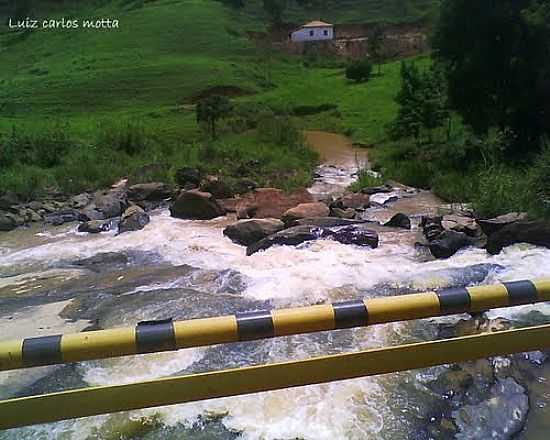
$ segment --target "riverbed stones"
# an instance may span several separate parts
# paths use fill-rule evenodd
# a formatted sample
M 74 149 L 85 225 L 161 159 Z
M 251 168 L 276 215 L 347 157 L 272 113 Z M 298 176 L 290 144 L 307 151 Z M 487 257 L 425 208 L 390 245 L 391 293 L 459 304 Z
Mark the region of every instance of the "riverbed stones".
M 16 194 L 10 191 L 9 191 L 2 193 L 0 196 L 0 210 L 8 210 L 19 203 L 19 199 Z
M 16 228 L 18 225 L 13 215 L 7 214 L 9 213 L 4 213 L 0 212 L 0 231 L 10 231 Z
M 189 191 L 182 191 L 171 206 L 170 210 L 172 217 L 184 219 L 207 220 L 213 219 L 225 215 L 225 210 L 210 193 L 206 193 L 196 190 L 191 190 Z
M 442 219 L 442 224 L 443 228 L 456 231 L 457 232 L 461 232 L 471 237 L 478 237 L 483 233 L 479 225 L 474 218 L 464 216 L 456 215 L 445 215 Z
M 478 244 L 478 242 L 464 233 L 451 230 L 443 229 L 443 217 L 423 217 L 420 224 L 429 249 L 431 253 L 435 258 L 442 259 L 450 258 L 452 256 L 462 248 Z
M 200 187 L 200 191 L 209 193 L 213 195 L 216 199 L 228 199 L 234 197 L 236 193 L 233 184 L 230 180 L 213 176 L 207 176 L 207 177 Z
M 333 207 L 335 208 L 331 208 L 330 212 L 332 216 L 343 219 L 353 219 L 357 217 L 357 212 L 355 209 L 351 208 L 344 209 Z
M 323 203 L 319 202 L 315 202 L 313 203 L 304 203 L 297 206 L 286 211 L 282 216 L 282 220 L 286 225 L 290 227 L 295 225 L 296 221 L 304 218 L 319 217 L 327 217 L 330 212 L 328 206 Z
M 101 212 L 104 216 L 107 219 L 121 216 L 128 206 L 127 196 L 125 191 L 117 189 L 103 192 L 99 191 L 94 195 L 94 201 L 95 209 Z
M 527 243 L 539 246 L 550 248 L 550 223 L 541 221 L 517 221 L 504 226 L 489 236 L 486 248 L 489 253 L 494 255 L 499 253 L 505 247 L 518 243 Z
M 135 202 L 141 202 L 146 201 L 157 202 L 165 200 L 173 196 L 173 191 L 171 187 L 164 183 L 154 182 L 152 183 L 134 184 L 128 188 L 128 199 Z
M 345 227 L 327 230 L 323 233 L 323 237 L 328 237 L 340 243 L 365 247 L 377 248 L 379 244 L 379 239 L 378 235 L 375 231 L 368 229 L 363 225 L 353 225 Z
M 314 218 L 307 218 L 301 219 L 296 222 L 298 226 L 312 226 L 324 228 L 329 228 L 345 226 L 367 223 L 367 222 L 363 220 L 349 219 L 344 219 L 333 217 L 316 217 Z
M 88 233 L 92 234 L 96 234 L 110 231 L 114 226 L 115 222 L 112 220 L 90 220 L 92 221 L 87 221 L 80 224 L 78 228 L 78 232 Z
M 362 211 L 370 207 L 370 197 L 368 194 L 360 193 L 350 193 L 342 196 L 337 199 L 331 204 L 331 208 L 337 208 L 345 210 L 350 208 L 358 211 Z
M 481 228 L 484 233 L 489 236 L 503 228 L 513 223 L 526 221 L 528 217 L 526 213 L 512 212 L 495 218 L 489 219 L 478 219 L 477 222 Z
M 280 219 L 286 211 L 303 203 L 310 203 L 314 202 L 313 197 L 305 188 L 298 189 L 290 193 L 286 194 L 280 189 L 272 188 L 259 188 L 242 197 L 237 207 L 237 216 L 239 219 L 256 218 L 276 218 Z
M 55 226 L 59 226 L 68 223 L 79 221 L 81 217 L 79 211 L 71 208 L 68 208 L 59 210 L 47 215 L 45 218 L 46 223 L 49 223 Z
M 120 221 L 118 229 L 119 234 L 127 232 L 136 231 L 143 229 L 150 221 L 150 217 L 140 206 L 135 205 L 129 207 L 123 214 Z
M 411 222 L 410 218 L 406 215 L 402 213 L 397 213 L 387 222 L 382 226 L 389 227 L 393 227 L 405 229 L 411 230 Z
M 284 223 L 280 220 L 276 219 L 254 219 L 250 220 L 244 220 L 228 226 L 224 229 L 223 234 L 236 243 L 245 246 L 249 246 L 259 241 L 284 229 L 285 227 Z

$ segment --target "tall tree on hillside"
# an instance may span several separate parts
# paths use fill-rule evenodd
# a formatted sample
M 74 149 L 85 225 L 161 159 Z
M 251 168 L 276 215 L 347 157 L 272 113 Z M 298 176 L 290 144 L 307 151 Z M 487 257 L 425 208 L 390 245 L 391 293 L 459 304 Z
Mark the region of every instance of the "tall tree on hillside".
M 376 25 L 369 36 L 368 41 L 368 49 L 369 55 L 372 60 L 378 67 L 378 74 L 381 75 L 381 65 L 383 62 L 383 51 L 384 37 L 385 37 L 383 28 L 379 25 Z
M 275 27 L 279 27 L 283 22 L 283 14 L 286 9 L 287 5 L 287 0 L 263 0 L 263 7 L 266 13 L 271 24 Z
M 539 147 L 541 137 L 550 131 L 550 52 L 549 48 L 550 34 L 550 8 L 547 0 L 500 0 L 496 1 L 442 0 L 440 21 L 437 27 L 433 43 L 436 57 L 445 67 L 451 104 L 478 134 L 486 134 L 492 126 L 504 130 L 508 128 L 514 132 L 516 141 L 511 146 L 517 154 Z
M 230 101 L 227 97 L 214 95 L 204 99 L 199 102 L 196 107 L 196 118 L 198 123 L 206 123 L 208 126 L 213 140 L 217 139 L 217 124 L 218 120 L 229 115 L 232 109 L 232 105 Z

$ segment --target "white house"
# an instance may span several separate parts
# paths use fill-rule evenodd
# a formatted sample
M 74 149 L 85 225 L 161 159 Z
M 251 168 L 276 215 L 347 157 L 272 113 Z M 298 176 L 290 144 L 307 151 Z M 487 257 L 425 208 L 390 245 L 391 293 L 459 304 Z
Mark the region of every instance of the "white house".
M 294 42 L 318 41 L 327 40 L 334 40 L 334 25 L 320 21 L 312 21 L 312 22 L 305 24 L 295 31 L 289 34 L 290 40 Z

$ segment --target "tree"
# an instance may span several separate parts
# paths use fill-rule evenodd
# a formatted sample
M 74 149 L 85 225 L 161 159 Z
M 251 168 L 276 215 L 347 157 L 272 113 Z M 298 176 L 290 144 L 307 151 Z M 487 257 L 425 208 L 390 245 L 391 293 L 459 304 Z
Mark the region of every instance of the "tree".
M 209 127 L 212 139 L 216 139 L 217 137 L 216 125 L 218 120 L 229 115 L 232 109 L 232 105 L 228 97 L 215 95 L 204 99 L 199 102 L 196 107 L 196 117 L 198 123 L 206 123 Z
M 500 0 L 482 1 L 460 0 L 442 0 L 440 19 L 434 37 L 435 59 L 443 65 L 448 83 L 450 103 L 478 135 L 487 135 L 491 128 L 495 127 L 502 131 L 509 128 L 515 133 L 516 141 L 510 147 L 516 155 L 539 147 L 541 138 L 550 132 L 550 52 L 548 44 L 550 40 L 550 8 L 547 0 Z
M 421 72 L 414 63 L 403 62 L 401 66 L 401 88 L 395 100 L 399 107 L 398 114 L 390 128 L 390 133 L 394 138 L 413 137 L 418 145 L 422 142 L 422 133 L 427 133 L 431 143 L 432 131 L 437 128 L 443 126 L 444 122 L 448 120 L 449 116 L 446 97 L 444 79 L 440 71 L 433 67 L 425 72 Z
M 369 80 L 372 72 L 372 65 L 368 59 L 364 59 L 350 63 L 346 69 L 346 78 L 352 80 L 356 82 L 364 82 Z
M 263 7 L 268 17 L 270 22 L 274 27 L 278 27 L 282 24 L 283 20 L 283 14 L 287 6 L 287 0 L 263 0 Z
M 382 74 L 381 73 L 381 65 L 383 62 L 383 46 L 385 37 L 383 28 L 380 25 L 375 26 L 368 39 L 368 48 L 369 56 L 378 67 L 378 75 Z

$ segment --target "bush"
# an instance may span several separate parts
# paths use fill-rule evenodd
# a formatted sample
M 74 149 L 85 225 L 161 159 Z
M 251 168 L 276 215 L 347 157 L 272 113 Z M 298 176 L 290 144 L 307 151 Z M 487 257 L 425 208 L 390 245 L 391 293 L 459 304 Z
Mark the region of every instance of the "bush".
M 303 146 L 303 141 L 302 132 L 290 118 L 286 116 L 276 116 L 270 113 L 267 113 L 262 116 L 258 123 L 257 130 L 258 140 L 270 144 L 274 144 L 279 146 L 296 147 Z
M 124 121 L 119 123 L 115 123 L 111 122 L 107 123 L 104 122 L 99 125 L 98 135 L 96 141 L 96 145 L 101 148 L 107 148 L 116 151 L 120 151 L 132 156 L 144 151 L 150 143 L 150 136 L 140 122 L 132 121 Z
M 365 82 L 369 80 L 371 76 L 373 67 L 371 63 L 366 59 L 361 60 L 353 62 L 347 66 L 346 71 L 346 78 L 353 81 L 358 82 Z
M 529 187 L 533 190 L 534 204 L 534 209 L 535 213 L 546 217 L 550 217 L 550 147 L 547 147 L 540 155 L 536 161 L 529 178 Z
M 47 194 L 49 190 L 54 189 L 56 185 L 55 180 L 49 171 L 36 166 L 17 164 L 6 170 L 0 172 L 0 188 L 5 191 L 12 191 L 25 200 L 32 200 L 43 196 Z
M 380 186 L 384 184 L 384 180 L 380 177 L 376 177 L 371 170 L 365 169 L 361 169 L 358 174 L 358 180 L 350 186 L 350 190 L 354 192 L 360 192 L 362 189 L 372 187 Z

